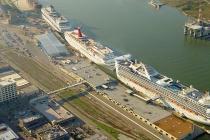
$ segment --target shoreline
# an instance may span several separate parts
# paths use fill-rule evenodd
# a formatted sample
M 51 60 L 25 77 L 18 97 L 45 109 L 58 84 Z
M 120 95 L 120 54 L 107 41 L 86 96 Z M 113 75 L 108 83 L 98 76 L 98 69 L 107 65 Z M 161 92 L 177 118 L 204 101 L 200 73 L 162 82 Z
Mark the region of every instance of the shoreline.
M 198 10 L 196 9 L 199 7 L 191 7 L 192 9 L 187 10 L 187 8 L 190 8 L 186 6 L 188 6 L 187 3 L 184 2 L 184 3 L 177 1 L 179 2 L 174 2 L 170 0 L 159 0 L 163 3 L 164 3 L 170 7 L 171 7 L 175 8 L 179 11 L 184 15 L 190 18 L 192 18 L 197 19 L 198 11 L 196 11 L 194 9 Z M 202 11 L 205 11 L 205 12 L 204 12 L 201 14 L 206 16 L 204 16 L 203 16 L 203 20 L 206 22 L 210 22 L 210 14 L 208 14 L 206 15 L 205 10 Z M 206 7 L 209 6 L 210 8 L 210 4 L 205 5 Z M 196 12 L 197 15 L 194 15 L 195 13 Z M 209 13 L 208 10 L 207 13 Z M 203 5 L 202 7 L 204 7 Z M 196 2 L 195 3 L 196 5 Z

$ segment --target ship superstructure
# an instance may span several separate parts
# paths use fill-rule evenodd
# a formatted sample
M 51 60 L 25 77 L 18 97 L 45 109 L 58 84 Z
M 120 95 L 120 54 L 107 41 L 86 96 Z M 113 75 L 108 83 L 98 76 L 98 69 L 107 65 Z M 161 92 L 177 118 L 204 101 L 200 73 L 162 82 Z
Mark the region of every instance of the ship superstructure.
M 106 47 L 101 44 L 97 42 L 92 39 L 88 38 L 86 35 L 81 32 L 80 28 L 78 28 L 73 31 L 66 32 L 64 33 L 66 41 L 75 49 L 81 53 L 83 55 L 89 59 L 93 62 L 100 65 L 105 65 L 114 66 L 116 58 L 121 59 L 124 57 L 129 58 L 129 55 L 126 55 L 119 57 L 114 54 L 113 50 L 109 49 L 111 48 Z
M 116 60 L 116 72 L 118 79 L 130 87 L 146 95 L 151 99 L 157 99 L 162 102 L 165 106 L 173 108 L 179 114 L 195 121 L 205 124 L 210 125 L 210 97 L 207 93 L 205 94 L 196 89 L 191 86 L 189 87 L 180 83 L 179 81 L 176 81 L 161 74 L 156 70 L 152 67 L 141 62 L 132 61 L 128 60 Z
M 61 33 L 66 32 L 64 31 L 69 31 L 70 29 L 70 27 L 68 19 L 63 16 L 60 15 L 55 9 L 52 5 L 45 7 L 41 9 L 43 19 L 55 30 Z

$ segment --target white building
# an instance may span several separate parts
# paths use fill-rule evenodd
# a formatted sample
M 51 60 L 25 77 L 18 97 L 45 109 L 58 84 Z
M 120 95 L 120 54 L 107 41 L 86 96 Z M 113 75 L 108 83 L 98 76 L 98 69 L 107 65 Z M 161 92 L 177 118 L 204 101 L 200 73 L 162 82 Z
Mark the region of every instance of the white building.
M 3 102 L 11 100 L 17 97 L 16 84 L 17 83 L 13 80 L 9 80 L 7 81 L 0 81 L 0 103 Z
M 2 123 L 1 125 L 0 123 L 0 140 L 18 140 L 19 138 L 17 134 L 8 126 L 7 125 Z

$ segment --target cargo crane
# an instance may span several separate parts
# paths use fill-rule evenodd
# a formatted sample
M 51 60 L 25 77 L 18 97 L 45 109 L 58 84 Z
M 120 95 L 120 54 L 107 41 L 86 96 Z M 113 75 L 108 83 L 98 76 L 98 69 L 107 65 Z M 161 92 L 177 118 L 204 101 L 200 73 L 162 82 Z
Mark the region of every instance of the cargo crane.
M 189 20 L 185 23 L 184 30 L 184 34 L 195 38 L 197 39 L 200 38 L 209 37 L 210 35 L 210 24 L 204 21 L 207 20 L 203 18 L 202 11 L 202 0 L 199 0 L 199 5 L 198 16 L 197 20 L 191 19 L 192 18 L 188 19 Z M 207 2 L 204 0 L 203 0 L 203 2 Z

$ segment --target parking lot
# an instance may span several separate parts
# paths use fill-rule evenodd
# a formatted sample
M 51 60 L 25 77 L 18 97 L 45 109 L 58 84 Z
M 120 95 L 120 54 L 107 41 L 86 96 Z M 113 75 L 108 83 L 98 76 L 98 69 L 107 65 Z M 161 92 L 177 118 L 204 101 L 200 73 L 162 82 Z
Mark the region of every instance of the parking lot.
M 97 67 L 97 66 L 92 65 L 87 59 L 84 59 L 80 60 L 80 61 L 76 63 L 72 63 L 68 65 L 65 65 L 65 68 L 69 71 L 73 72 L 80 76 L 90 84 L 94 87 L 97 87 L 105 84 L 109 82 L 112 78 L 106 74 L 98 68 Z
M 160 107 L 150 104 L 148 104 L 144 101 L 132 96 L 125 91 L 130 90 L 124 86 L 120 83 L 116 82 L 112 82 L 117 80 L 115 80 L 100 69 L 96 66 L 93 65 L 87 60 L 82 59 L 76 63 L 72 63 L 64 66 L 67 70 L 76 73 L 93 86 L 96 87 L 102 87 L 99 89 L 97 89 L 101 92 L 105 92 L 108 96 L 117 101 L 123 105 L 125 105 L 130 108 L 135 112 L 143 117 L 147 119 L 152 123 L 171 115 L 171 113 L 167 111 Z

